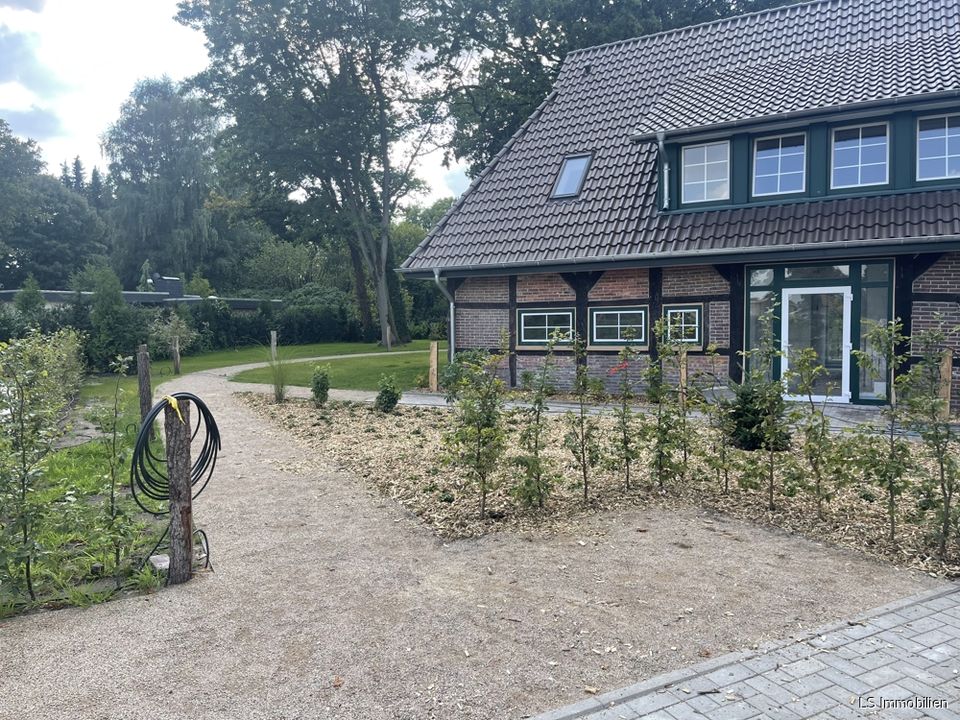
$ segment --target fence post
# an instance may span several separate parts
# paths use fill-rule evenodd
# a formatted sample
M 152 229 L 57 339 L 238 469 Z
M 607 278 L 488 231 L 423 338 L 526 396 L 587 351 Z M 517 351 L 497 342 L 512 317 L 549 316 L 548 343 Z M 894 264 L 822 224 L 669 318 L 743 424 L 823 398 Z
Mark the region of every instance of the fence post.
M 430 344 L 429 363 L 429 390 L 432 392 L 437 392 L 439 388 L 438 385 L 438 371 L 439 353 L 438 348 L 440 344 L 436 341 L 432 341 Z
M 953 350 L 948 348 L 944 352 L 941 361 L 939 394 L 944 402 L 941 413 L 943 419 L 949 419 L 951 408 L 951 400 L 953 357 Z
M 277 359 L 277 330 L 270 330 L 270 352 L 271 362 L 276 363 Z
M 142 424 L 152 407 L 152 385 L 151 380 L 150 357 L 147 344 L 142 344 L 138 346 L 137 359 L 137 366 L 139 397 L 140 419 Z
M 170 546 L 168 584 L 178 584 L 186 582 L 192 578 L 193 547 L 192 498 L 190 445 L 191 435 L 189 400 L 179 399 L 179 413 L 168 403 L 164 410 L 167 466 L 170 500 L 170 527 L 169 534 Z
M 172 339 L 172 349 L 171 347 L 172 354 L 174 375 L 181 375 L 181 360 L 179 342 L 179 336 L 175 335 Z

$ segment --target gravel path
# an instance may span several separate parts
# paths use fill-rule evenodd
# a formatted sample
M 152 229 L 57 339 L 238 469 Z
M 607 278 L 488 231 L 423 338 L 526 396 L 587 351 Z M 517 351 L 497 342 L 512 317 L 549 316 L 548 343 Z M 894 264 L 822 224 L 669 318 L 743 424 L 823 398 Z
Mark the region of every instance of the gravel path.
M 219 373 L 187 375 L 159 390 L 190 389 L 206 399 L 221 426 L 225 446 L 215 478 L 195 507 L 195 519 L 210 534 L 216 571 L 178 588 L 89 608 L 37 613 L 0 623 L 0 718 L 61 718 L 73 720 L 303 718 L 389 720 L 520 718 L 752 644 L 790 635 L 938 585 L 938 581 L 810 542 L 697 511 L 630 510 L 587 519 L 575 535 L 544 537 L 501 534 L 444 545 L 421 527 L 417 520 L 349 475 L 325 469 L 276 427 L 262 425 L 232 395 L 238 388 Z

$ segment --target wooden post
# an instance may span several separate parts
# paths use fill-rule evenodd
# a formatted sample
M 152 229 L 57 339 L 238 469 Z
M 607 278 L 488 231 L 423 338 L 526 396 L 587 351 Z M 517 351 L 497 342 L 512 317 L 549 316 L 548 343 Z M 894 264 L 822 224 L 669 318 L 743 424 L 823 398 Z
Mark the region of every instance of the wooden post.
M 953 353 L 952 349 L 946 349 L 943 354 L 940 369 L 940 380 L 939 395 L 943 401 L 942 416 L 943 419 L 949 419 L 950 413 L 952 382 Z
M 688 373 L 687 352 L 681 352 L 679 359 L 679 396 L 681 408 L 686 409 L 688 378 Z
M 164 418 L 170 503 L 169 557 L 168 584 L 178 584 L 186 582 L 192 578 L 193 547 L 192 500 L 190 446 L 190 401 L 180 399 L 179 404 L 180 415 L 168 404 L 164 410 Z
M 429 363 L 429 390 L 432 392 L 437 392 L 439 388 L 438 381 L 439 343 L 435 341 L 430 343 Z
M 150 357 L 147 344 L 142 344 L 138 346 L 137 359 L 137 366 L 139 397 L 140 418 L 142 423 L 152 408 L 152 385 L 151 380 Z
M 271 362 L 276 363 L 277 361 L 277 330 L 270 330 L 270 352 Z
M 179 336 L 174 336 L 172 339 L 172 345 L 171 350 L 172 354 L 174 375 L 180 375 L 181 371 L 181 361 L 179 343 Z

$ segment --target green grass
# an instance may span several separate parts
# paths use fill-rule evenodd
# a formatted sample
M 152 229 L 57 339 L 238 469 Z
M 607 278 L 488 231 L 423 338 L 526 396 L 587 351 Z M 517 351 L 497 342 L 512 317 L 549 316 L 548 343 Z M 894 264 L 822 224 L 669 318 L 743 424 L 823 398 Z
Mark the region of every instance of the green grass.
M 269 347 L 256 345 L 183 357 L 181 366 L 183 374 L 199 371 L 250 363 L 269 361 Z M 386 349 L 375 343 L 342 343 L 321 343 L 280 347 L 281 358 L 288 363 L 302 358 L 365 353 L 385 353 Z M 93 376 L 81 390 L 81 400 L 104 400 L 110 397 L 112 390 L 111 376 Z M 172 362 L 168 360 L 151 362 L 151 373 L 154 386 L 173 378 Z M 408 344 L 396 347 L 396 351 L 419 350 L 426 351 L 429 347 L 430 340 L 415 340 Z M 135 394 L 137 389 L 137 381 L 134 368 L 132 376 L 124 379 L 121 384 L 125 390 Z
M 429 368 L 429 352 L 419 352 L 415 354 L 403 355 L 385 355 L 376 357 L 343 359 L 327 361 L 331 369 L 331 388 L 358 390 L 377 390 L 380 376 L 394 374 L 402 390 L 416 389 L 418 376 L 426 376 Z M 287 385 L 309 387 L 314 369 L 318 363 L 312 362 L 288 363 L 284 369 Z M 241 372 L 229 379 L 238 382 L 272 384 L 271 368 L 261 368 Z M 446 364 L 445 353 L 441 351 L 440 358 L 440 368 Z

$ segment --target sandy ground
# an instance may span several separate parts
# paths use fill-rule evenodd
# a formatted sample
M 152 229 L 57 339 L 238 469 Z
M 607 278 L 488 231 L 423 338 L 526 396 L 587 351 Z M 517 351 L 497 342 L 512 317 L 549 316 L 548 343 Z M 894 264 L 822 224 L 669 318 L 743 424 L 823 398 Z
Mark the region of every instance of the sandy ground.
M 353 720 L 420 720 L 426 718 L 519 718 L 725 652 L 822 624 L 937 585 L 939 581 L 804 540 L 696 511 L 630 510 L 588 519 L 574 535 L 544 537 L 501 534 L 444 545 L 397 505 L 372 493 L 358 480 L 341 472 L 296 470 L 317 465 L 278 428 L 260 422 L 232 394 L 237 388 L 214 372 L 184 377 L 161 390 L 188 389 L 206 398 L 221 426 L 225 446 L 215 478 L 194 509 L 197 522 L 210 533 L 216 572 L 151 596 L 133 597 L 90 608 L 38 613 L 0 623 L 0 718 L 145 719 L 343 718 Z

